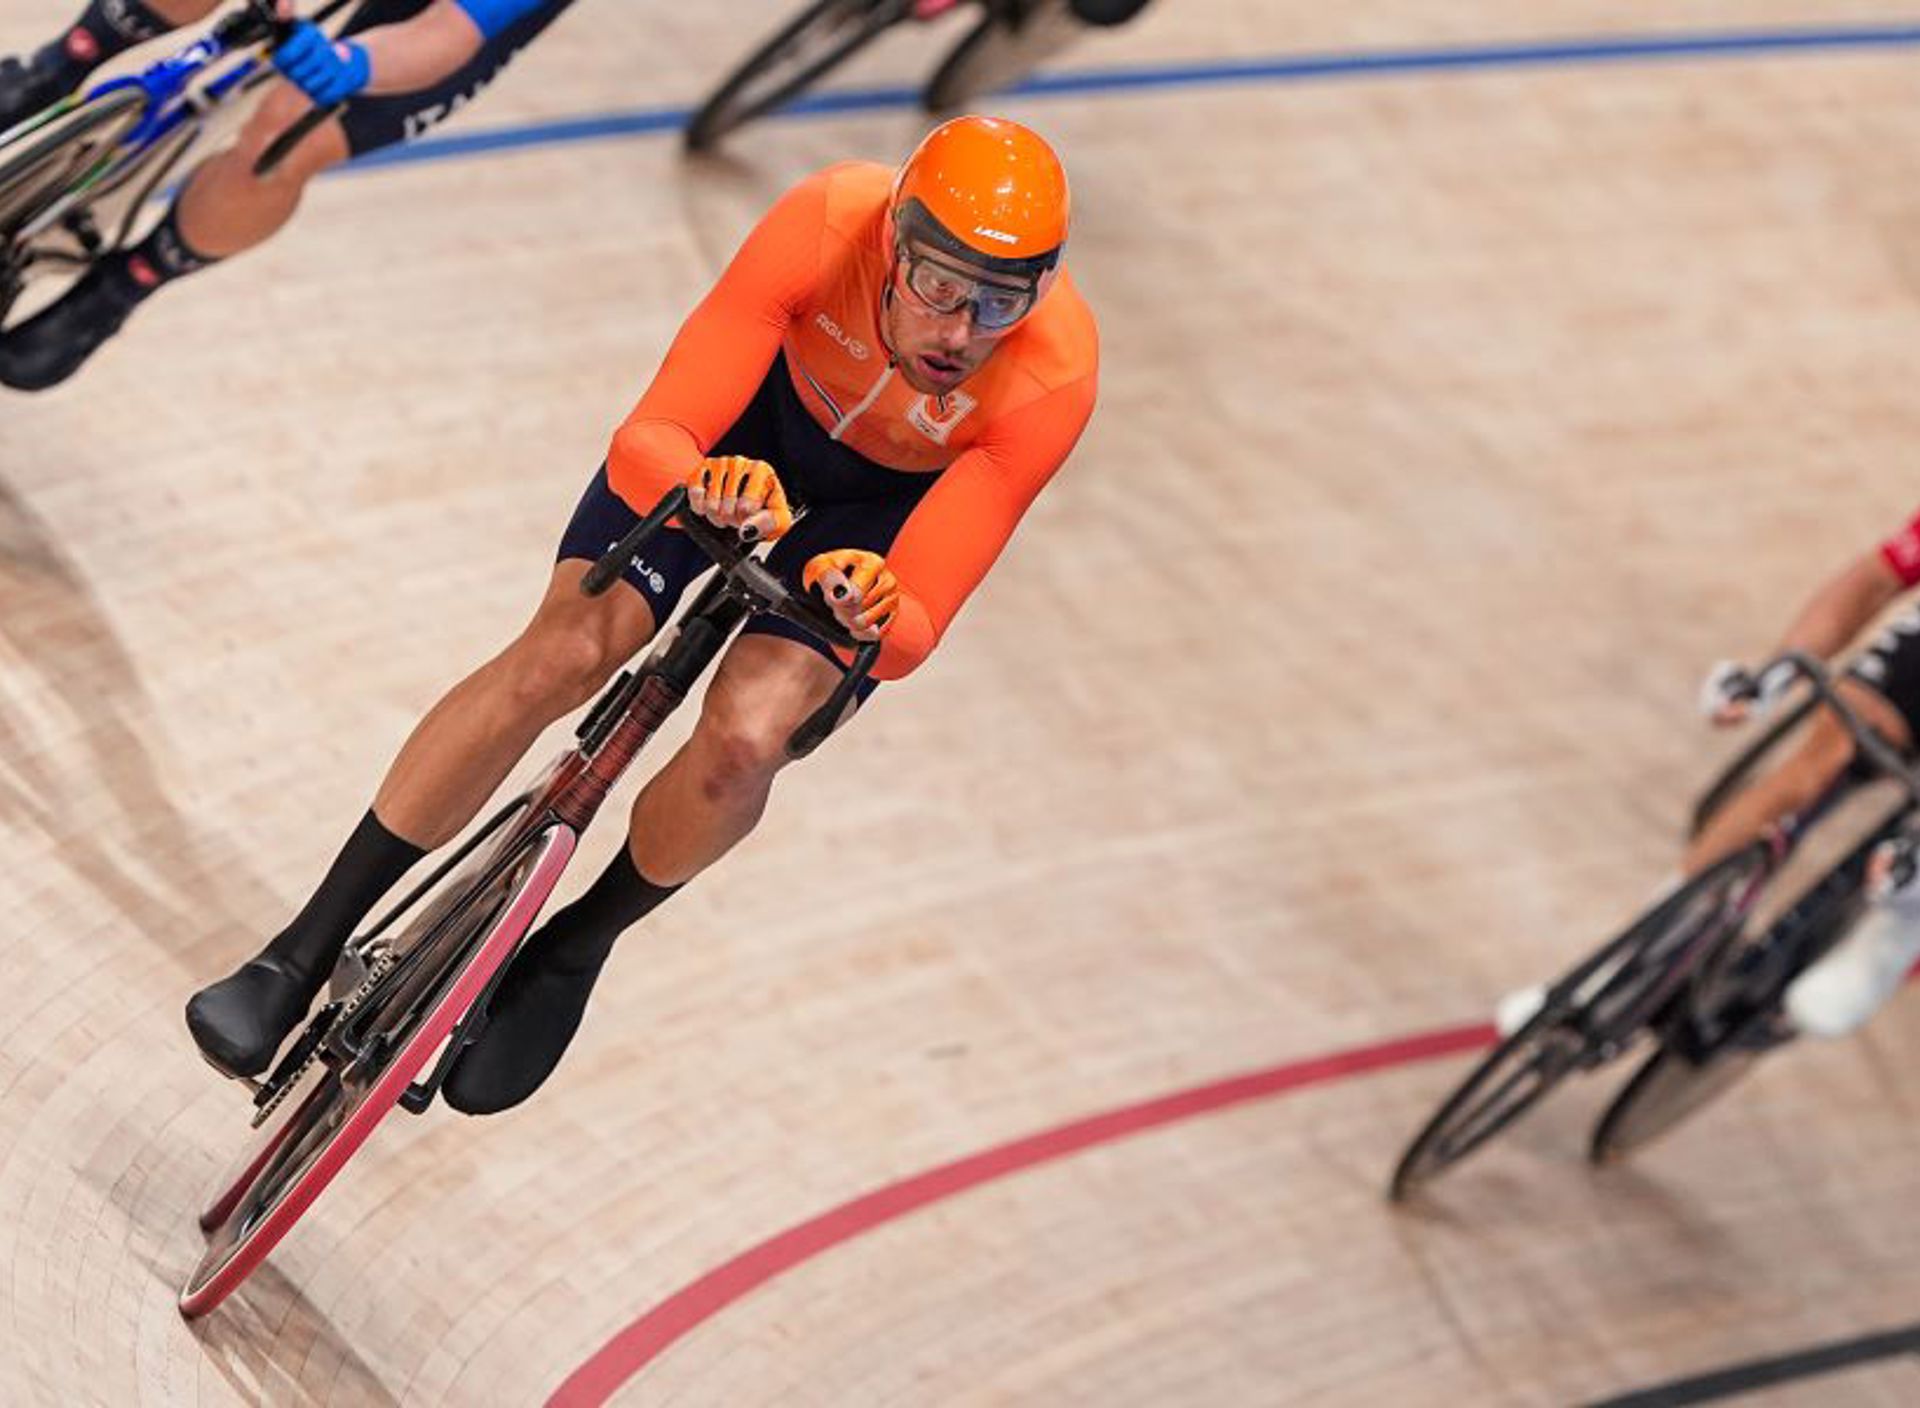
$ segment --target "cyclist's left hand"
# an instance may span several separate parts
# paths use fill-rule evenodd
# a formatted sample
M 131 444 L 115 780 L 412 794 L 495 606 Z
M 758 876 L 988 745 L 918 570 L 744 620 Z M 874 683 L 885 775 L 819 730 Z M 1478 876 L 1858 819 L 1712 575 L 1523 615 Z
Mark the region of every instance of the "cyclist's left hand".
M 866 641 L 881 640 L 896 618 L 900 603 L 900 586 L 880 555 L 860 549 L 844 549 L 821 553 L 808 560 L 803 570 L 803 585 L 820 593 L 844 628 L 857 639 Z
M 306 20 L 296 25 L 292 36 L 273 53 L 273 63 L 287 79 L 299 87 L 317 108 L 327 108 L 354 96 L 366 88 L 371 78 L 371 59 L 365 47 L 352 41 L 334 42 L 316 25 Z

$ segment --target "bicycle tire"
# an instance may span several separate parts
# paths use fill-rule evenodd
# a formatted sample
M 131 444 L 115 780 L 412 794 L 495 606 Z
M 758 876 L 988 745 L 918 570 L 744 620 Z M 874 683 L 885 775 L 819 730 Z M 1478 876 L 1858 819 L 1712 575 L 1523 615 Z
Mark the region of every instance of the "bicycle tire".
M 1664 1042 L 1640 1065 L 1598 1121 L 1589 1144 L 1588 1157 L 1596 1166 L 1617 1163 L 1640 1151 L 1730 1089 L 1750 1072 L 1763 1051 L 1726 1045 L 1696 1060 Z
M 0 238 L 10 250 L 18 232 L 52 203 L 71 189 L 76 179 L 96 170 L 100 150 L 109 150 L 144 116 L 145 94 L 137 88 L 117 88 L 76 106 L 72 111 L 0 149 Z M 113 123 L 120 123 L 123 130 L 105 131 Z
M 1513 1125 L 1570 1075 L 1615 1059 L 1680 988 L 1689 973 L 1729 925 L 1745 888 L 1768 862 L 1764 847 L 1754 846 L 1726 858 L 1669 894 L 1616 937 L 1550 985 L 1540 1011 L 1486 1055 L 1449 1095 L 1407 1146 L 1389 1182 L 1389 1200 L 1401 1202 Z M 1614 969 L 1594 994 L 1580 992 L 1598 972 Z
M 525 932 L 573 852 L 576 834 L 565 825 L 551 824 L 516 842 L 519 852 L 494 882 L 500 893 L 485 903 L 489 885 L 473 892 L 473 912 L 449 916 L 448 924 L 467 924 L 482 937 L 462 944 L 463 953 L 447 966 L 434 999 L 389 1034 L 391 1055 L 360 1072 L 356 1060 L 339 1067 L 324 1059 L 311 1065 L 285 1103 L 286 1115 L 269 1126 L 239 1163 L 237 1176 L 226 1179 L 200 1220 L 209 1246 L 179 1294 L 179 1311 L 189 1319 L 208 1314 L 248 1278 L 386 1116 Z
M 1058 0 L 1043 11 L 1030 13 L 1014 24 L 990 9 L 940 63 L 922 91 L 922 107 L 932 115 L 945 115 L 970 106 L 980 97 L 1007 89 L 1029 76 L 1039 63 L 1077 37 L 1084 26 L 1072 17 L 1064 0 Z
M 683 134 L 685 149 L 691 153 L 709 152 L 727 133 L 785 104 L 911 13 L 911 0 L 816 0 L 767 40 L 721 83 L 694 113 Z M 818 32 L 828 40 L 817 54 L 808 55 L 803 47 Z M 852 27 L 836 35 L 835 26 L 850 23 Z M 755 91 L 754 85 L 768 79 L 766 90 Z M 801 61 L 790 63 L 790 53 L 797 50 Z
M 1873 829 L 1754 941 L 1736 953 L 1720 956 L 1696 969 L 1685 1004 L 1678 1004 L 1661 1043 L 1621 1089 L 1596 1124 L 1589 1142 L 1588 1159 L 1597 1166 L 1616 1163 L 1647 1147 L 1724 1094 L 1748 1074 L 1759 1056 L 1792 1038 L 1782 1033 L 1778 1017 L 1787 986 L 1857 921 L 1865 905 L 1864 877 L 1869 855 L 1880 840 L 1897 826 L 1900 809 L 1881 826 Z

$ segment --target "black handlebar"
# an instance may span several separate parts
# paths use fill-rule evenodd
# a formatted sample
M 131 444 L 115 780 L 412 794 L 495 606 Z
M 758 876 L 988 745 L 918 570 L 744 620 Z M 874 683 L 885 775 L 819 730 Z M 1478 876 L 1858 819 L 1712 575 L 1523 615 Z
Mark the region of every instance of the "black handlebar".
M 676 486 L 639 522 L 594 563 L 582 579 L 580 590 L 587 596 L 600 596 L 610 589 L 626 566 L 672 519 L 679 517 L 678 527 L 721 569 L 727 592 L 755 614 L 773 614 L 802 627 L 831 646 L 854 653 L 829 699 L 804 721 L 787 741 L 788 756 L 797 759 L 809 755 L 833 730 L 863 683 L 869 678 L 881 650 L 879 641 L 861 641 L 852 636 L 831 612 L 793 590 L 752 555 L 760 543 L 716 527 L 687 510 L 688 496 L 685 486 Z

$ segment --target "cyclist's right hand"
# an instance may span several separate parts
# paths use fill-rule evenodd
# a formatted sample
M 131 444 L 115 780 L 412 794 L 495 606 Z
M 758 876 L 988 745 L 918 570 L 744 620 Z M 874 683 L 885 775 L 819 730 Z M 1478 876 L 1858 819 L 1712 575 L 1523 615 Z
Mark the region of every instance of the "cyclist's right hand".
M 1756 677 L 1737 661 L 1721 660 L 1712 667 L 1699 692 L 1698 705 L 1700 712 L 1716 726 L 1725 727 L 1768 717 L 1794 679 L 1793 669 L 1782 661 Z
M 786 495 L 771 464 L 741 455 L 704 458 L 686 477 L 689 509 L 717 526 L 735 530 L 750 541 L 775 541 L 790 529 L 794 520 Z
M 273 62 L 280 72 L 300 89 L 316 107 L 324 109 L 349 99 L 366 88 L 371 78 L 371 59 L 365 47 L 350 40 L 336 43 L 311 21 L 301 21 L 295 26 L 291 37 L 273 52 Z

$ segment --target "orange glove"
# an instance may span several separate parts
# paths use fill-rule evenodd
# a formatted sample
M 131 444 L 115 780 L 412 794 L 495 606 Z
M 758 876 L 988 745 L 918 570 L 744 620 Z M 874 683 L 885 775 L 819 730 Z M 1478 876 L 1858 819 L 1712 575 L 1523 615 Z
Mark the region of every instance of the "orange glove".
M 783 489 L 771 465 L 742 455 L 702 459 L 686 478 L 690 510 L 717 526 L 741 532 L 749 541 L 776 541 L 792 527 L 793 516 Z
M 803 583 L 808 589 L 820 592 L 842 625 L 857 639 L 869 641 L 882 639 L 900 610 L 900 585 L 880 555 L 860 549 L 843 549 L 821 553 L 808 560 L 803 570 Z

